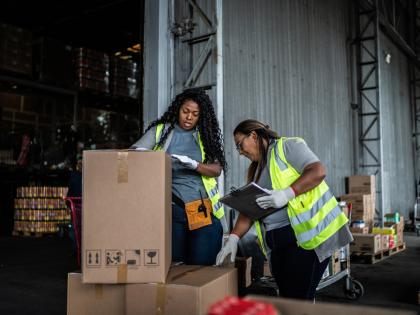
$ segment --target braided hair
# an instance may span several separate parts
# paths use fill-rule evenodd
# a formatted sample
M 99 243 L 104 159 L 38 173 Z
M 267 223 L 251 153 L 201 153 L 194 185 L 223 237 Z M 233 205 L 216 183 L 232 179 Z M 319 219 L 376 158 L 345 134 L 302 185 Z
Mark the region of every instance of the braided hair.
M 211 100 L 204 90 L 199 88 L 192 88 L 184 91 L 176 96 L 167 110 L 162 116 L 151 123 L 148 127 L 145 132 L 154 127 L 160 124 L 168 124 L 169 128 L 164 129 L 156 146 L 162 147 L 167 139 L 168 136 L 178 122 L 180 107 L 187 101 L 193 101 L 197 103 L 199 107 L 199 117 L 197 126 L 204 149 L 205 155 L 203 163 L 212 163 L 216 161 L 221 165 L 224 171 L 227 171 L 227 166 L 224 153 L 223 142 L 223 137 L 221 133 Z
M 248 135 L 252 132 L 256 133 L 258 141 L 259 155 L 259 161 L 252 161 L 248 169 L 247 182 L 258 181 L 264 168 L 267 164 L 267 157 L 268 147 L 264 143 L 264 139 L 268 143 L 274 139 L 278 139 L 279 135 L 268 126 L 256 120 L 248 119 L 238 124 L 234 130 L 233 134 L 234 136 L 239 133 L 246 135 Z

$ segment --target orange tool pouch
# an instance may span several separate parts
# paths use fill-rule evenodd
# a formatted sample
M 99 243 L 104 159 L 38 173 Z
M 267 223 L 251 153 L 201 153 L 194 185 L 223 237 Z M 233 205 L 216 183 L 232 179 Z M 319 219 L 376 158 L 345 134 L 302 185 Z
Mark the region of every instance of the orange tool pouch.
M 188 222 L 189 230 L 195 230 L 208 225 L 212 224 L 211 214 L 212 210 L 212 207 L 210 199 L 204 199 L 202 200 L 196 200 L 191 202 L 185 203 L 185 209 L 187 217 Z

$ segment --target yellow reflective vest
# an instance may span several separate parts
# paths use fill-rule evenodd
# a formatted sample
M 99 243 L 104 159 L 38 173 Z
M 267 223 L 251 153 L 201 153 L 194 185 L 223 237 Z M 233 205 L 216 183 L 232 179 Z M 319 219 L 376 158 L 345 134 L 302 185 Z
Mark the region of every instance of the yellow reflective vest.
M 287 209 L 288 216 L 299 246 L 307 250 L 316 248 L 339 230 L 343 226 L 349 221 L 338 205 L 337 201 L 324 180 L 320 184 L 311 190 L 296 197 L 288 202 Z M 283 142 L 289 138 L 283 137 L 277 140 L 271 152 L 269 163 L 270 176 L 273 189 L 278 190 L 287 188 L 300 177 L 298 171 L 291 166 L 287 161 L 283 149 Z M 266 255 L 260 224 L 257 220 L 255 226 L 260 244 L 264 254 Z M 300 138 L 293 138 L 299 141 L 304 141 Z
M 211 202 L 213 210 L 213 214 L 216 218 L 221 219 L 224 215 L 224 209 L 223 204 L 219 202 L 220 196 L 217 185 L 217 182 L 215 178 L 208 177 L 201 174 L 201 178 L 206 191 L 209 198 Z M 163 149 L 157 146 L 162 132 L 164 128 L 164 124 L 160 124 L 156 126 L 156 144 L 153 150 L 158 151 Z M 203 162 L 205 157 L 204 147 L 201 140 L 199 132 L 198 133 L 198 141 L 201 152 Z

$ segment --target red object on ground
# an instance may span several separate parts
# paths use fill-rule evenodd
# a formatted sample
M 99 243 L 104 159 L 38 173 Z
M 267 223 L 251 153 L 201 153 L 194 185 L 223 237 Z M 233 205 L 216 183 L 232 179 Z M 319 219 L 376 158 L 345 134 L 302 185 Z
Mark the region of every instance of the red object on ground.
M 228 296 L 224 299 L 212 305 L 209 310 L 208 315 L 279 315 L 278 311 L 275 309 L 273 305 L 266 303 L 257 301 L 241 299 L 237 297 Z
M 74 230 L 75 240 L 76 241 L 77 259 L 78 265 L 81 266 L 81 223 L 82 199 L 79 197 L 64 197 L 69 206 L 71 211 L 72 225 Z

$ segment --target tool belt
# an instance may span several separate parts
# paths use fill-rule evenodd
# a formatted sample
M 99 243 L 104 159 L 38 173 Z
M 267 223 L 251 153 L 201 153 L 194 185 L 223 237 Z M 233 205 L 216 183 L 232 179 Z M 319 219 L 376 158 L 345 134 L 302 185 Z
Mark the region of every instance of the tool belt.
M 189 228 L 191 230 L 195 230 L 208 225 L 212 224 L 211 214 L 212 210 L 212 207 L 210 199 L 204 199 L 200 200 L 196 200 L 185 204 L 185 209 L 187 217 Z
M 210 199 L 206 198 L 207 199 L 200 199 L 185 203 L 179 198 L 173 194 L 172 197 L 172 201 L 179 206 L 185 209 L 186 214 L 189 228 L 189 230 L 195 230 L 208 225 L 212 225 L 211 211 L 212 213 L 212 205 Z

